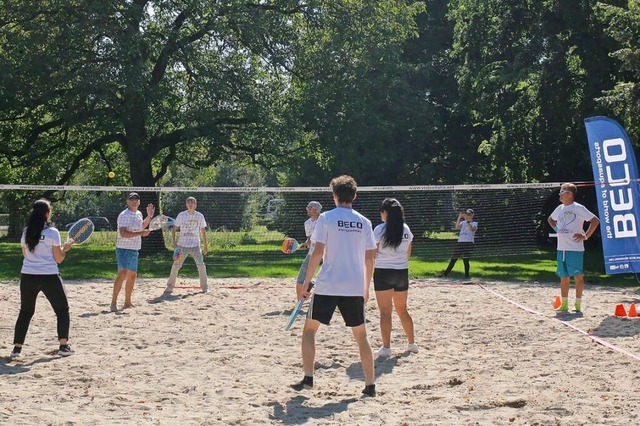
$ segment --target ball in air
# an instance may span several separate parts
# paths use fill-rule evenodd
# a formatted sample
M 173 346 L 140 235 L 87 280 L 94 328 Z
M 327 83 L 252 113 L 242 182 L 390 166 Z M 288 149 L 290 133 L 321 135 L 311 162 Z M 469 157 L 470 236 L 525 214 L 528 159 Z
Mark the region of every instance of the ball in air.
M 113 179 L 115 177 L 115 173 L 111 171 L 107 174 L 107 175 L 109 179 Z

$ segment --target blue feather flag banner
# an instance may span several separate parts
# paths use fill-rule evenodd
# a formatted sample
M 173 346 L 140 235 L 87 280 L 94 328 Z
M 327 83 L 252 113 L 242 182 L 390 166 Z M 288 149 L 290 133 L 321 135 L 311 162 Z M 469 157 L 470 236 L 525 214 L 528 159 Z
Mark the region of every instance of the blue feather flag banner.
M 640 240 L 637 236 L 640 216 L 640 196 L 638 188 L 638 170 L 633 148 L 626 132 L 620 124 L 608 117 L 593 117 L 584 119 L 590 151 L 599 213 L 605 269 L 606 274 L 615 274 L 640 272 Z

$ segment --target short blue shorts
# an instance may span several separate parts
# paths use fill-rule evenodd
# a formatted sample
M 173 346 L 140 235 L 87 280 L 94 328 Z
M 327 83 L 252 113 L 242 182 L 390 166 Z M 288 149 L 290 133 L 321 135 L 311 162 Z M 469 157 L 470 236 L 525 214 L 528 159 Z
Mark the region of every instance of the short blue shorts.
M 138 261 L 139 253 L 137 250 L 118 248 L 116 248 L 116 255 L 117 259 L 118 269 L 126 269 L 137 273 L 138 267 Z
M 584 265 L 583 267 L 584 252 L 580 251 L 565 251 L 559 250 L 557 253 L 557 275 L 562 278 L 573 277 L 584 274 Z

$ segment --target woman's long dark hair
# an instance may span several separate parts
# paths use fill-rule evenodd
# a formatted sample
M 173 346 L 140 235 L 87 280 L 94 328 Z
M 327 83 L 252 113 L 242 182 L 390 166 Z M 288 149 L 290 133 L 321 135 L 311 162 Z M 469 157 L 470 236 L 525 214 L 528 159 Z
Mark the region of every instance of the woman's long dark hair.
M 34 202 L 32 211 L 29 217 L 27 226 L 25 232 L 25 240 L 30 252 L 34 252 L 36 245 L 40 242 L 41 234 L 47 224 L 47 214 L 51 211 L 51 206 L 48 200 L 44 199 L 40 199 Z
M 387 198 L 381 203 L 380 212 L 387 212 L 387 219 L 383 237 L 381 239 L 383 247 L 389 246 L 395 248 L 396 248 L 402 243 L 404 232 L 404 211 L 402 206 L 398 200 L 394 198 Z

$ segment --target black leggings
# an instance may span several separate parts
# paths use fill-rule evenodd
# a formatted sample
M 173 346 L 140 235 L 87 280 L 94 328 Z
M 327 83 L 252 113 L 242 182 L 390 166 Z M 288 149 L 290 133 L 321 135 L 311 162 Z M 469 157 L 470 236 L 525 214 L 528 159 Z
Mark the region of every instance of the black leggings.
M 24 344 L 25 339 L 30 323 L 35 311 L 37 297 L 41 290 L 51 304 L 57 317 L 57 327 L 58 339 L 68 339 L 70 324 L 69 306 L 60 275 L 43 275 L 21 274 L 20 289 L 21 308 L 15 327 L 14 344 Z
M 458 259 L 462 258 L 464 266 L 465 272 L 465 277 L 469 278 L 470 270 L 470 264 L 469 260 L 473 251 L 474 247 L 474 243 L 468 242 L 457 242 L 451 259 L 449 264 L 444 273 L 445 276 L 449 274 L 455 265 Z

